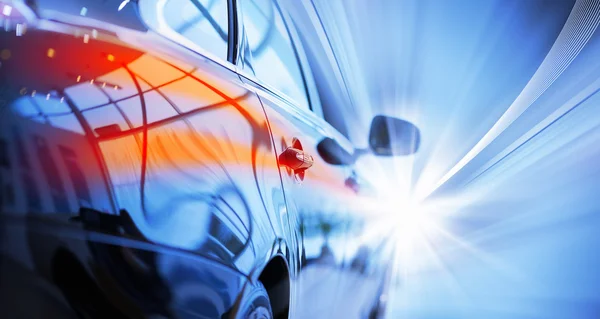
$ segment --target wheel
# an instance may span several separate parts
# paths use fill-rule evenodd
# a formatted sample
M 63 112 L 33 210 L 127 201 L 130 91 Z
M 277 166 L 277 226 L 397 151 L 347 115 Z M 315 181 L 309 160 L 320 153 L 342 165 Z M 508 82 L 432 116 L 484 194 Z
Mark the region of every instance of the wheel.
M 262 283 L 259 282 L 251 287 L 245 297 L 245 302 L 243 302 L 239 312 L 240 315 L 236 318 L 243 319 L 272 319 L 273 317 L 271 306 L 268 294 L 265 288 Z

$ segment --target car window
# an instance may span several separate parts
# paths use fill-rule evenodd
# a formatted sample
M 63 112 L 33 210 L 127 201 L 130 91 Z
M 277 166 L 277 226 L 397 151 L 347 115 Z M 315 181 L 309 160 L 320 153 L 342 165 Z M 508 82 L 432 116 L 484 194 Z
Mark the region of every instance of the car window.
M 252 67 L 258 79 L 268 85 L 273 87 L 288 96 L 303 108 L 310 109 L 300 67 L 287 29 L 278 6 L 271 0 L 246 0 L 243 7 L 243 17 L 246 34 L 252 57 Z
M 146 22 L 155 30 L 173 40 L 193 49 L 200 48 L 207 51 L 215 56 L 227 61 L 228 43 L 228 0 L 164 0 L 162 1 L 145 1 L 140 3 L 140 12 Z

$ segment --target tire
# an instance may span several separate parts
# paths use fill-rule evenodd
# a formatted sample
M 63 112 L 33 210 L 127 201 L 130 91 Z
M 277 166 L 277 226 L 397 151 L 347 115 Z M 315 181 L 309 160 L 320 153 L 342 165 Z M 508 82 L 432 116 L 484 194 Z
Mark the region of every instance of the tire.
M 243 304 L 241 309 L 239 319 L 272 319 L 273 317 L 271 305 L 269 297 L 267 292 L 265 288 L 262 283 L 259 282 L 252 287 L 252 288 L 247 294 L 245 299 L 247 302 Z

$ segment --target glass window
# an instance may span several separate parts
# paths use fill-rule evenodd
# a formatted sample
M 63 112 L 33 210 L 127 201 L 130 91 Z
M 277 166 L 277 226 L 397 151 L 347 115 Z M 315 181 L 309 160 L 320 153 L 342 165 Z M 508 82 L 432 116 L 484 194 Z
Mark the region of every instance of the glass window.
M 167 0 L 165 1 L 148 1 L 140 4 L 140 12 L 145 21 L 154 29 L 158 32 L 184 45 L 193 49 L 199 47 L 225 60 L 227 59 L 228 45 L 228 15 L 227 0 Z
M 248 0 L 244 2 L 243 12 L 245 29 L 252 56 L 252 67 L 260 80 L 288 96 L 302 107 L 309 109 L 309 105 L 299 64 L 288 32 L 279 9 L 272 0 Z

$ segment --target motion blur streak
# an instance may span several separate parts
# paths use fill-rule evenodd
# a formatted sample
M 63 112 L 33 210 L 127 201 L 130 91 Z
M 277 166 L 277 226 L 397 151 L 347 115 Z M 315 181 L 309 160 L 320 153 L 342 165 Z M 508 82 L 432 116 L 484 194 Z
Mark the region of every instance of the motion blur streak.
M 496 138 L 545 92 L 571 63 L 588 41 L 600 22 L 600 1 L 584 0 L 576 3 L 564 27 L 550 51 L 536 72 L 514 102 L 502 116 L 478 143 L 438 182 L 434 190 L 447 181 L 466 165 Z M 432 193 L 426 193 L 426 197 Z
M 600 214 L 600 77 L 600 1 L 493 1 L 371 1 L 313 0 L 314 7 L 327 31 L 357 112 L 356 127 L 366 127 L 372 114 L 386 113 L 413 121 L 422 131 L 421 150 L 415 156 L 389 160 L 380 166 L 374 159 L 365 157 L 358 164 L 371 167 L 371 179 L 390 200 L 381 208 L 393 215 L 381 218 L 369 236 L 379 236 L 393 230 L 396 242 L 395 271 L 387 318 L 600 318 L 600 250 Z

